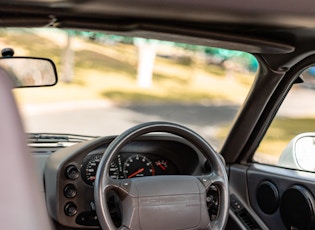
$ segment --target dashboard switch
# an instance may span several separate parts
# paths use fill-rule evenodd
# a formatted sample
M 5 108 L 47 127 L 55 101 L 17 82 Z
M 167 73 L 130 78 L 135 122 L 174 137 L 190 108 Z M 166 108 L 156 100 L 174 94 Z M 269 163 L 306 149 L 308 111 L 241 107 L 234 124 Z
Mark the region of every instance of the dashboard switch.
M 98 219 L 96 213 L 97 212 L 91 211 L 85 211 L 87 212 L 82 212 L 77 216 L 76 221 L 77 224 L 87 226 L 98 226 L 99 224 Z
M 74 185 L 72 184 L 67 184 L 65 188 L 64 189 L 64 193 L 65 197 L 70 198 L 74 198 L 76 196 L 77 192 L 77 191 Z
M 71 165 L 67 167 L 66 170 L 66 174 L 67 178 L 74 180 L 78 178 L 79 176 L 79 171 L 77 167 L 73 165 Z
M 77 206 L 72 202 L 70 202 L 66 204 L 64 210 L 66 215 L 69 216 L 74 216 L 77 212 Z

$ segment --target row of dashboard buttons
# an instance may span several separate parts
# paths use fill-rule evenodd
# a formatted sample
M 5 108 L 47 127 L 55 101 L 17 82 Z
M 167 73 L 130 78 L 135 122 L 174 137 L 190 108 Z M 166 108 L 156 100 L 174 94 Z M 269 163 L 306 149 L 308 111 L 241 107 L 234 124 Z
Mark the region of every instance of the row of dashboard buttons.
M 99 224 L 97 216 L 95 211 L 95 207 L 90 209 L 92 209 L 92 211 L 85 211 L 78 214 L 76 218 L 76 223 L 80 225 L 91 226 L 98 226 Z M 69 165 L 66 169 L 66 177 L 71 180 L 73 181 L 79 178 L 80 174 L 79 170 L 78 169 L 75 165 Z M 65 197 L 70 199 L 75 197 L 77 194 L 77 190 L 74 184 L 70 183 L 68 183 L 64 188 L 63 192 Z M 71 201 L 66 203 L 64 209 L 65 214 L 70 217 L 74 216 L 78 213 L 78 209 L 75 203 Z
M 75 180 L 78 178 L 80 174 L 78 168 L 74 165 L 69 165 L 66 169 L 66 177 L 71 180 Z M 64 188 L 63 192 L 65 197 L 68 198 L 73 198 L 77 195 L 77 191 L 76 187 L 72 184 L 68 183 Z M 76 204 L 73 202 L 69 202 L 65 204 L 64 211 L 67 216 L 72 216 L 76 215 L 78 210 Z

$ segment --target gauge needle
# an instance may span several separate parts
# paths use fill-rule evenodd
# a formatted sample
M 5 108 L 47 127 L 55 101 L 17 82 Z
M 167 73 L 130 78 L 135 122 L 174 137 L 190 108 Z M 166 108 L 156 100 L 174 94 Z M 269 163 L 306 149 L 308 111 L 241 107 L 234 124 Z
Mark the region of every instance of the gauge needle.
M 142 168 L 140 169 L 128 176 L 128 178 L 131 178 L 144 171 L 144 168 Z
M 158 165 L 164 172 L 166 169 L 166 167 L 160 163 Z

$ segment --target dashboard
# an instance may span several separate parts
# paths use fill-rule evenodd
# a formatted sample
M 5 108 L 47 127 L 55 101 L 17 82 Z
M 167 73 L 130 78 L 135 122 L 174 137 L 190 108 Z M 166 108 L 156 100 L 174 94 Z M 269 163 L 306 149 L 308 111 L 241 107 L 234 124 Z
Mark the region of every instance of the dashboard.
M 114 137 L 102 137 L 94 140 L 86 141 L 69 147 L 63 148 L 55 152 L 48 157 L 44 173 L 45 183 L 45 189 L 48 211 L 55 221 L 63 226 L 74 227 L 95 228 L 98 226 L 98 222 L 95 210 L 94 197 L 94 183 L 98 166 L 102 156 Z M 148 176 L 179 175 L 201 175 L 205 173 L 209 173 L 210 168 L 205 166 L 207 162 L 203 155 L 188 142 L 179 137 L 160 135 L 150 135 L 141 137 L 125 145 L 115 157 L 110 166 L 109 175 L 112 179 L 121 180 L 129 178 Z M 114 216 L 120 214 L 115 205 L 115 195 L 108 202 Z

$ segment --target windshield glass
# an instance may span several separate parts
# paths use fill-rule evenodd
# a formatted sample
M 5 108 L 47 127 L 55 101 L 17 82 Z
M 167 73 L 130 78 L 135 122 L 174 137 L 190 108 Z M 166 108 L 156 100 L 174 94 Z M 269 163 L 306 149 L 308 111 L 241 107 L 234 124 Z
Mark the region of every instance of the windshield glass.
M 176 122 L 190 127 L 209 141 L 218 149 L 222 144 L 237 112 L 244 100 L 253 82 L 258 66 L 256 59 L 251 55 L 243 52 L 157 40 L 119 36 L 105 33 L 62 30 L 58 29 L 20 29 L 13 28 L 0 30 L 1 38 L 0 43 L 3 48 L 13 48 L 16 56 L 29 56 L 51 58 L 56 64 L 60 82 L 55 86 L 46 88 L 27 88 L 14 90 L 22 115 L 26 132 L 65 133 L 99 136 L 100 135 L 117 135 L 134 125 L 147 121 L 160 120 Z

